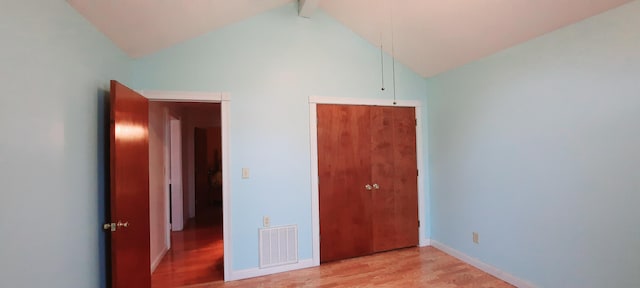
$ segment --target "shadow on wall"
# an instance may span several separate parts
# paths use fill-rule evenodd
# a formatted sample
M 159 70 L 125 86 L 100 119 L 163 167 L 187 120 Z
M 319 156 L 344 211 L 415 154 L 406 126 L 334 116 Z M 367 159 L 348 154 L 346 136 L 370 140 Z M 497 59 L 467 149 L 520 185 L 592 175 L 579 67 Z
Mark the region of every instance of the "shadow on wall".
M 102 225 L 106 220 L 110 210 L 108 198 L 110 189 L 109 164 L 109 137 L 110 95 L 108 91 L 100 89 L 97 92 L 97 125 L 96 129 L 97 145 L 97 170 L 98 174 L 97 183 L 97 191 L 98 195 L 97 200 L 97 218 L 99 223 L 96 224 L 98 234 L 99 248 L 98 266 L 100 270 L 98 287 L 104 288 L 111 287 L 108 276 L 110 267 L 106 253 L 108 242 L 108 234 L 103 231 Z

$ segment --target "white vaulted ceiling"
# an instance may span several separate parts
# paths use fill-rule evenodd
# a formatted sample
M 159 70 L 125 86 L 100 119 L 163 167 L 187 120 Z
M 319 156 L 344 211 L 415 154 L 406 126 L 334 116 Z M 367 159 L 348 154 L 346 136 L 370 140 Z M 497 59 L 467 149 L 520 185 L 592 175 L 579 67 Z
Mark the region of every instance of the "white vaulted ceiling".
M 394 55 L 396 59 L 424 77 L 429 77 L 492 54 L 496 52 L 631 1 L 626 0 L 320 0 L 318 7 L 376 46 L 382 43 L 385 50 L 391 53 L 391 39 L 393 34 Z M 114 0 L 104 1 L 88 0 L 68 0 L 69 3 L 131 57 L 143 56 L 287 3 L 294 0 Z
M 78 11 L 131 57 L 140 57 L 211 31 L 271 9 L 286 3 L 292 2 L 292 0 L 67 0 L 68 3 Z

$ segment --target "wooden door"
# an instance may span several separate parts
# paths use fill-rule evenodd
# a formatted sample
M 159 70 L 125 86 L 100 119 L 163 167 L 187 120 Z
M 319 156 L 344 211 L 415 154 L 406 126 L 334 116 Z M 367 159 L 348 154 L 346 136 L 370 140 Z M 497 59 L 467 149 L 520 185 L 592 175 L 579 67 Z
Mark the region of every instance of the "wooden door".
M 111 175 L 110 210 L 111 222 L 109 226 L 110 232 L 111 282 L 113 287 L 139 287 L 144 288 L 151 287 L 149 224 L 149 169 L 148 122 L 148 100 L 134 91 L 119 83 L 112 80 L 110 100 L 111 104 L 110 119 L 110 171 Z
M 371 157 L 372 165 L 371 178 L 374 188 L 372 192 L 372 222 L 374 223 L 372 231 L 373 251 L 377 252 L 413 246 L 417 246 L 419 241 L 418 213 L 417 164 L 416 141 L 416 128 L 415 107 L 383 107 L 377 106 L 371 108 L 372 135 L 371 140 Z
M 370 143 L 370 110 L 365 106 L 331 105 L 317 105 L 319 194 L 320 234 L 320 256 L 322 262 L 330 261 L 371 254 L 372 250 L 371 233 L 371 192 L 365 189 L 365 185 L 370 183 L 370 171 L 371 163 L 369 147 Z
M 374 252 L 389 250 L 394 248 L 396 235 L 395 218 L 395 195 L 394 178 L 397 174 L 394 168 L 394 142 L 393 107 L 376 106 L 371 108 L 371 125 L 372 129 L 371 146 L 371 183 L 375 187 L 372 191 L 372 222 L 375 223 L 372 228 L 372 242 Z
M 202 128 L 195 128 L 194 133 L 194 154 L 195 176 L 195 199 L 196 217 L 197 221 L 203 220 L 206 215 L 206 209 L 208 205 L 209 187 L 208 181 L 209 181 L 207 162 L 207 136 L 206 129 Z
M 317 105 L 319 193 L 320 209 L 320 245 L 321 262 L 366 255 L 378 252 L 417 245 L 419 240 L 418 229 L 418 210 L 416 132 L 415 108 L 402 107 L 330 105 Z M 364 189 L 367 184 L 372 186 L 371 190 Z

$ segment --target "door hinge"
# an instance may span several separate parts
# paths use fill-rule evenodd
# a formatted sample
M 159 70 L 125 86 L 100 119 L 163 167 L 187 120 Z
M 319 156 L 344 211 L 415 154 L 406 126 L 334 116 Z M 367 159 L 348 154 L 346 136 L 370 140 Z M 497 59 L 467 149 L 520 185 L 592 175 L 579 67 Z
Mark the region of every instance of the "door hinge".
M 417 171 L 417 176 L 419 176 L 419 168 Z
M 417 117 L 415 120 L 415 125 L 417 128 Z
M 420 220 L 418 220 L 418 227 L 420 227 Z

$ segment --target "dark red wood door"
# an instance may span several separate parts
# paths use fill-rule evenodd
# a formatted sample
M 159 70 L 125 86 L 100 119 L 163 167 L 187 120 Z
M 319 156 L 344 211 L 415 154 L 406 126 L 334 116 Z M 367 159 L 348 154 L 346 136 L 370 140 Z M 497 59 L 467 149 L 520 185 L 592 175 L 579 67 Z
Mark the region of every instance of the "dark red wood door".
M 416 147 L 416 127 L 415 108 L 409 107 L 377 107 L 371 107 L 372 134 L 371 139 L 371 156 L 372 162 L 371 181 L 373 182 L 372 199 L 373 245 L 374 252 L 378 252 L 412 246 L 417 246 L 419 241 L 418 220 L 417 158 Z
M 416 136 L 415 108 L 377 106 L 317 105 L 319 194 L 320 208 L 320 254 L 322 262 L 366 255 L 378 252 L 417 245 L 419 241 Z M 367 184 L 371 185 L 370 190 L 364 188 Z
M 415 246 L 419 245 L 419 224 L 418 201 L 418 178 L 416 136 L 416 119 L 415 108 L 411 107 L 398 107 L 393 109 L 394 153 L 394 170 L 396 174 L 394 178 L 394 197 L 396 237 L 394 248 L 399 248 Z
M 395 199 L 394 178 L 397 174 L 394 168 L 394 138 L 393 107 L 379 107 L 371 107 L 371 157 L 372 161 L 371 176 L 371 180 L 372 184 L 375 188 L 371 191 L 372 195 L 372 220 L 374 224 L 372 230 L 373 250 L 376 252 L 394 249 L 396 236 L 395 217 L 396 210 L 395 203 Z
M 195 212 L 197 221 L 204 221 L 207 214 L 206 211 L 208 207 L 210 195 L 209 186 L 210 177 L 207 162 L 207 131 L 203 128 L 194 128 L 194 139 L 195 185 Z
M 113 287 L 120 288 L 128 287 L 151 288 L 149 224 L 149 162 L 148 129 L 148 100 L 134 91 L 112 79 L 110 98 L 111 104 L 110 121 L 110 171 L 111 175 L 110 216 L 112 225 L 110 229 L 111 282 Z
M 372 254 L 371 229 L 371 191 L 365 189 L 365 185 L 370 184 L 370 110 L 365 106 L 333 105 L 317 105 L 319 194 L 320 234 L 320 252 L 321 262 L 331 261 L 365 255 Z

